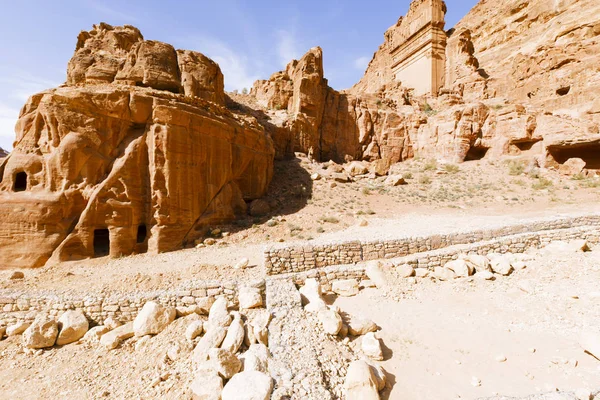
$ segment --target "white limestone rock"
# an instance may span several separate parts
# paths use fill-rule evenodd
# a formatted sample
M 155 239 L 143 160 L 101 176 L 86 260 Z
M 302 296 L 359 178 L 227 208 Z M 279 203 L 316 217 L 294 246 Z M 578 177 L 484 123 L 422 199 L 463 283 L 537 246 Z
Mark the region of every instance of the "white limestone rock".
M 225 386 L 222 393 L 222 400 L 269 400 L 272 392 L 273 386 L 272 378 L 268 375 L 264 373 L 256 371 L 244 371 L 233 376 L 233 377 Z
M 192 396 L 192 400 L 221 400 L 221 396 L 223 389 L 223 381 L 217 372 L 209 368 L 198 369 L 191 385 Z
M 348 279 L 346 280 L 337 280 L 333 282 L 332 287 L 332 291 L 337 294 L 344 297 L 351 297 L 357 295 L 359 292 L 359 287 L 358 283 L 356 279 Z
M 364 354 L 370 358 L 377 361 L 383 361 L 383 353 L 379 339 L 376 336 L 374 332 L 369 332 L 362 337 L 361 342 L 361 348 Z
M 186 329 L 185 334 L 186 339 L 190 341 L 191 341 L 198 337 L 199 336 L 201 336 L 204 331 L 204 324 L 202 320 L 195 320 L 190 323 Z
M 493 272 L 501 275 L 508 276 L 513 270 L 513 268 L 508 257 L 506 256 L 500 256 L 492 259 L 490 265 L 491 263 L 491 268 Z
M 139 337 L 147 335 L 155 335 L 161 332 L 172 322 L 173 322 L 176 316 L 176 312 L 174 308 L 163 306 L 153 301 L 148 301 L 143 307 L 134 320 L 133 325 L 135 336 Z
M 231 379 L 234 375 L 240 371 L 242 366 L 242 362 L 236 357 L 236 355 L 227 350 L 221 349 L 211 349 L 209 352 L 209 358 L 212 366 L 219 374 L 222 378 L 226 380 Z
M 198 343 L 195 348 L 192 355 L 193 361 L 197 363 L 201 363 L 207 360 L 209 355 L 210 350 L 215 348 L 219 348 L 226 336 L 227 332 L 227 328 L 220 326 L 210 326 L 208 330 Z
M 457 259 L 449 262 L 445 264 L 444 268 L 448 269 L 454 272 L 456 277 L 462 277 L 462 278 L 471 276 L 474 272 L 474 268 L 468 264 L 465 260 L 461 259 Z
M 228 305 L 227 299 L 223 295 L 222 297 L 217 298 L 210 308 L 208 321 L 209 329 L 216 327 L 220 327 L 227 328 L 231 323 L 231 316 L 229 313 L 227 305 Z
M 269 367 L 269 361 L 270 357 L 268 348 L 262 344 L 252 344 L 249 348 L 242 356 L 243 366 L 243 371 L 257 371 L 265 373 L 268 373 Z
M 88 342 L 99 342 L 102 336 L 110 331 L 111 330 L 107 327 L 103 325 L 98 325 L 100 326 L 93 327 L 86 332 L 82 340 Z
M 100 344 L 109 350 L 117 348 L 123 341 L 132 337 L 135 335 L 133 327 L 133 322 L 128 322 L 101 336 L 100 340 Z
M 25 331 L 31 324 L 30 322 L 20 321 L 17 322 L 17 323 L 10 325 L 6 328 L 6 334 L 9 338 L 10 337 L 23 334 Z
M 263 300 L 260 288 L 248 287 L 243 287 L 239 289 L 238 300 L 240 309 L 251 309 L 261 307 L 263 304 Z
M 68 310 L 62 314 L 58 321 L 59 333 L 56 342 L 57 345 L 66 345 L 77 341 L 85 335 L 89 328 L 89 323 L 85 315 L 81 311 L 73 310 Z
M 305 310 L 309 312 L 317 312 L 320 310 L 328 308 L 321 296 L 321 287 L 319 282 L 316 279 L 312 278 L 306 280 L 305 284 L 299 291 L 302 297 L 303 303 L 305 303 Z
M 369 364 L 362 360 L 351 362 L 348 369 L 344 385 L 346 400 L 380 400 L 377 381 Z
M 348 329 L 350 335 L 355 336 L 359 336 L 364 335 L 370 332 L 374 332 L 377 330 L 377 326 L 372 320 L 355 317 L 349 317 L 347 321 Z
M 226 336 L 221 345 L 221 348 L 226 350 L 234 354 L 238 351 L 244 341 L 245 331 L 243 322 L 239 313 L 233 313 L 234 319 L 230 326 L 228 327 Z
M 341 317 L 335 310 L 329 309 L 325 309 L 318 312 L 317 317 L 326 333 L 334 336 L 338 334 L 342 328 L 343 322 Z
M 41 349 L 54 346 L 58 335 L 58 324 L 54 320 L 45 316 L 41 316 L 36 318 L 32 324 L 23 332 L 22 338 L 24 347 L 31 349 Z
M 460 257 L 477 273 L 485 271 L 492 271 L 491 268 L 489 259 L 486 256 L 474 254 L 466 255 Z

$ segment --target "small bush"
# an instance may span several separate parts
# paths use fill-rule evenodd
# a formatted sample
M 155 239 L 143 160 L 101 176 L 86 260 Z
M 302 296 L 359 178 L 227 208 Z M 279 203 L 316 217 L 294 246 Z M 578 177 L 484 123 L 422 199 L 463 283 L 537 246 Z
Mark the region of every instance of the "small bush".
M 424 171 L 430 171 L 437 170 L 438 167 L 437 162 L 435 159 L 429 159 L 431 160 L 427 160 L 424 166 Z
M 446 164 L 444 167 L 445 171 L 452 174 L 458 173 L 460 170 L 459 166 L 454 164 Z
M 413 177 L 413 173 L 409 171 L 407 172 L 402 174 L 403 178 L 406 179 L 412 179 Z
M 573 175 L 571 179 L 573 180 L 580 181 L 584 180 L 586 178 L 584 174 L 583 173 L 579 173 L 574 175 Z
M 340 222 L 339 219 L 338 219 L 334 217 L 327 217 L 323 216 L 325 217 L 321 217 L 320 221 L 326 223 L 337 224 Z
M 541 190 L 546 189 L 552 186 L 554 184 L 549 179 L 542 177 L 540 177 L 532 186 L 533 189 L 537 190 Z
M 432 183 L 431 179 L 430 177 L 426 175 L 422 175 L 419 179 L 419 183 L 424 185 L 428 185 Z
M 323 227 L 319 226 L 316 230 L 317 233 L 324 233 L 325 231 Z
M 600 187 L 600 179 L 594 178 L 589 178 L 582 181 L 581 186 L 588 188 L 596 188 Z
M 509 175 L 514 176 L 518 176 L 523 174 L 525 170 L 525 167 L 523 163 L 519 161 L 513 161 L 515 160 L 508 162 Z
M 365 195 L 370 195 L 371 193 L 369 188 L 365 187 L 364 186 L 361 190 L 362 194 Z

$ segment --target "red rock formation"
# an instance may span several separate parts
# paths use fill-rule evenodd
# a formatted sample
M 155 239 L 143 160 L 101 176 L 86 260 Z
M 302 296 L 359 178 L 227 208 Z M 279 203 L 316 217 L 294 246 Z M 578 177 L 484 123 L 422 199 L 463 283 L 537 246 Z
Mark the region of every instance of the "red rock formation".
M 14 151 L 0 165 L 0 251 L 1 267 L 35 267 L 43 265 L 51 256 L 56 260 L 68 260 L 107 254 L 117 256 L 146 251 L 157 252 L 176 250 L 202 236 L 208 225 L 231 219 L 246 212 L 246 202 L 263 196 L 273 175 L 273 142 L 253 117 L 234 113 L 215 103 L 224 101 L 222 74 L 216 64 L 198 53 L 179 51 L 164 43 L 143 41 L 136 28 L 117 28 L 101 25 L 86 34 L 82 33 L 75 55 L 69 64 L 69 85 L 32 96 L 23 108 L 16 128 L 17 138 Z M 113 55 L 103 51 L 100 58 L 90 47 L 114 49 Z M 122 54 L 129 45 L 130 51 L 125 59 Z M 113 47 L 114 42 L 127 45 Z M 119 63 L 118 72 L 111 68 Z M 132 45 L 131 35 L 137 38 Z

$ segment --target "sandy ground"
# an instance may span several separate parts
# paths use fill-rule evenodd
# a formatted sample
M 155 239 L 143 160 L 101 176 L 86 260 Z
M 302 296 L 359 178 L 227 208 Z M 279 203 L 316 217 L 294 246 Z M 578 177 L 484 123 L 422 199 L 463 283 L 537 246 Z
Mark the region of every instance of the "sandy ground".
M 384 344 L 386 361 L 381 364 L 389 372 L 393 386 L 387 393 L 390 399 L 417 400 L 424 399 L 472 399 L 496 395 L 520 396 L 557 390 L 570 391 L 585 388 L 593 391 L 600 388 L 600 361 L 585 353 L 577 343 L 581 333 L 588 328 L 600 331 L 600 252 L 569 254 L 543 252 L 528 264 L 528 268 L 492 282 L 472 278 L 451 282 L 432 283 L 427 277 L 414 285 L 404 283 L 399 300 L 392 300 L 396 296 L 384 297 L 379 289 L 365 289 L 356 297 L 338 298 L 335 302 L 341 309 L 374 320 L 381 328 L 379 335 Z M 481 381 L 481 386 L 473 386 L 472 380 Z M 500 357 L 507 357 L 505 362 L 496 361 Z

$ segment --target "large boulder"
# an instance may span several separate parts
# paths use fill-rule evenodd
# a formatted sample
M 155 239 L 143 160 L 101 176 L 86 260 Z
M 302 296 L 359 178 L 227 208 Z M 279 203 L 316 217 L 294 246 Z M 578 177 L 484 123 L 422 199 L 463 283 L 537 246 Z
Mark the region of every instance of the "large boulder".
M 335 310 L 329 309 L 323 309 L 318 312 L 317 317 L 321 323 L 323 329 L 327 334 L 332 335 L 338 335 L 343 326 L 343 322 L 341 316 Z
M 65 345 L 79 340 L 85 335 L 89 328 L 89 323 L 85 315 L 81 311 L 73 310 L 69 310 L 62 314 L 58 321 L 59 333 L 56 343 L 58 345 Z
M 243 365 L 243 371 L 257 371 L 265 373 L 268 373 L 269 369 L 269 363 L 270 355 L 267 346 L 260 344 L 252 344 L 246 352 L 242 355 Z
M 228 350 L 222 349 L 218 349 L 214 348 L 209 351 L 209 359 L 212 366 L 219 374 L 222 377 L 227 380 L 232 378 L 236 374 L 241 370 L 242 364 L 235 354 L 232 353 Z
M 232 318 L 228 310 L 228 302 L 226 297 L 221 296 L 214 302 L 209 311 L 208 324 L 210 328 L 217 327 L 227 327 L 232 323 Z
M 302 297 L 303 303 L 305 303 L 305 310 L 312 312 L 316 312 L 328 308 L 321 296 L 321 287 L 319 282 L 315 278 L 311 278 L 306 280 L 304 286 L 299 289 L 299 291 Z
M 172 322 L 173 322 L 176 316 L 176 310 L 173 308 L 163 306 L 153 301 L 148 301 L 143 307 L 136 317 L 133 323 L 133 328 L 136 336 L 154 335 L 161 332 Z
M 133 327 L 133 322 L 129 322 L 114 329 L 109 332 L 102 335 L 100 339 L 100 344 L 108 350 L 116 349 L 123 341 L 132 337 L 135 335 Z
M 356 279 L 348 279 L 346 280 L 337 280 L 333 282 L 332 287 L 332 291 L 337 294 L 344 297 L 349 297 L 357 295 L 359 292 L 359 287 L 358 283 Z
M 23 321 L 19 321 L 15 323 L 6 327 L 6 335 L 9 337 L 23 334 L 24 331 L 32 324 L 29 322 Z
M 346 322 L 347 323 L 350 335 L 355 336 L 359 336 L 364 335 L 370 332 L 375 332 L 378 328 L 376 324 L 372 321 L 366 318 L 355 317 L 353 316 L 349 316 Z
M 361 348 L 364 354 L 370 358 L 374 360 L 381 361 L 383 360 L 383 353 L 382 349 L 381 344 L 378 338 L 376 337 L 374 332 L 369 332 L 364 335 L 361 340 Z
M 41 316 L 36 318 L 32 324 L 24 331 L 22 338 L 24 347 L 31 349 L 40 349 L 54 346 L 58 335 L 58 324 L 54 320 L 45 316 Z
M 367 362 L 360 360 L 351 363 L 348 369 L 344 385 L 346 400 L 380 400 L 378 389 L 377 380 L 371 368 Z
M 260 307 L 263 305 L 263 302 L 261 290 L 258 288 L 244 286 L 239 289 L 239 293 L 238 297 L 239 305 L 240 309 L 250 309 Z
M 198 97 L 207 100 L 220 104 L 225 104 L 224 81 L 224 77 L 218 64 L 209 58 L 200 53 L 187 50 L 177 50 L 177 56 L 181 77 L 181 82 L 184 94 L 188 96 Z
M 203 362 L 207 360 L 209 355 L 210 350 L 215 348 L 219 348 L 225 338 L 227 334 L 227 328 L 219 326 L 210 326 L 204 335 L 200 340 L 194 349 L 192 356 L 193 361 L 198 364 Z
M 228 327 L 226 336 L 221 345 L 221 348 L 229 351 L 234 354 L 238 351 L 244 341 L 245 331 L 243 322 L 239 313 L 234 313 L 234 319 L 230 326 Z
M 136 86 L 150 87 L 155 89 L 169 91 L 175 93 L 180 93 L 181 87 L 177 54 L 173 46 L 168 44 L 156 41 L 141 41 L 134 44 L 129 53 L 123 67 L 117 74 L 115 78 L 116 82 Z
M 474 274 L 474 269 L 471 264 L 462 259 L 458 259 L 449 262 L 445 264 L 444 268 L 448 269 L 454 272 L 456 277 L 468 277 Z
M 202 368 L 197 371 L 190 388 L 192 392 L 192 400 L 221 400 L 221 395 L 223 388 L 223 380 L 215 370 L 208 368 Z
M 222 400 L 269 400 L 270 398 L 273 387 L 273 382 L 271 377 L 264 373 L 256 371 L 244 371 L 234 376 L 225 386 L 222 393 Z

